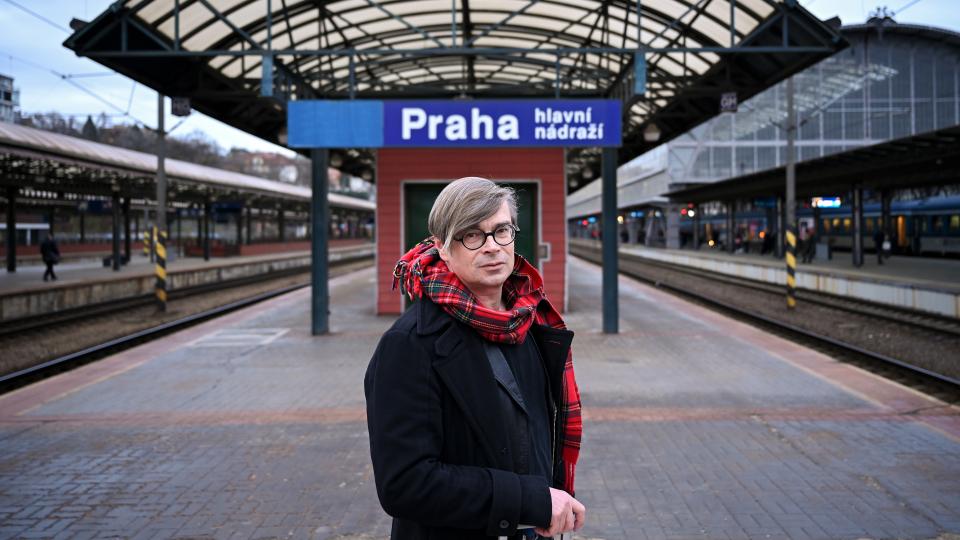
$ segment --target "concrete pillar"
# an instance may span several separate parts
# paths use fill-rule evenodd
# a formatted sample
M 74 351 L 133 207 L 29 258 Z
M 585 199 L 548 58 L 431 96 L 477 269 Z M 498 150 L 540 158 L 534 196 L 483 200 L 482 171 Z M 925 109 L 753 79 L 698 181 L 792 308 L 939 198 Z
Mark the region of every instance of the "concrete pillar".
M 861 267 L 863 264 L 863 236 L 862 232 L 863 216 L 862 191 L 861 185 L 857 184 L 853 186 L 852 233 L 852 262 L 855 267 Z
M 6 248 L 7 272 L 12 273 L 16 272 L 16 244 L 17 240 L 16 217 L 16 201 L 18 190 L 16 187 L 7 187 L 7 194 L 6 231 Z
M 634 244 L 638 243 L 639 231 L 641 223 L 638 218 L 632 218 L 627 222 L 628 242 L 630 244 Z
M 114 271 L 120 271 L 121 243 L 121 203 L 119 191 L 113 191 L 112 196 L 112 267 Z
M 678 249 L 681 247 L 680 238 L 680 213 L 681 205 L 669 204 L 665 208 L 666 216 L 666 247 L 669 249 Z

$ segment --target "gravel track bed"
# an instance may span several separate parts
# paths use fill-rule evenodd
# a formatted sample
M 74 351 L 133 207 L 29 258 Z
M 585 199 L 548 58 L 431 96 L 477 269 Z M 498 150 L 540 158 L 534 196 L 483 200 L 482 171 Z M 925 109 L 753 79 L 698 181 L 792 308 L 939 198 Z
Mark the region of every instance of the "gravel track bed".
M 936 331 L 930 331 L 869 316 L 798 300 L 796 309 L 788 311 L 785 305 L 785 287 L 780 294 L 755 289 L 749 286 L 715 282 L 709 279 L 673 271 L 633 260 L 620 258 L 620 271 L 638 274 L 644 278 L 661 282 L 743 310 L 749 311 L 824 336 L 857 346 L 863 349 L 890 357 L 912 365 L 960 380 L 960 337 Z
M 0 338 L 0 374 L 5 374 L 30 367 L 46 361 L 168 322 L 288 286 L 310 283 L 310 272 L 190 296 L 169 301 L 166 313 L 159 313 L 155 306 L 145 306 L 127 309 L 77 322 L 42 329 L 26 331 Z M 371 261 L 359 261 L 329 268 L 330 278 L 370 266 Z

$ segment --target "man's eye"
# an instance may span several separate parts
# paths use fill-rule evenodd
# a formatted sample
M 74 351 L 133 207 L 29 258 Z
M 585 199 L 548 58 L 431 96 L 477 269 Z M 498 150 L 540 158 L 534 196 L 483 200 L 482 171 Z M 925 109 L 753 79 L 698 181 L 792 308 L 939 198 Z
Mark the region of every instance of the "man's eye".
M 504 227 L 500 227 L 495 230 L 495 235 L 499 238 L 505 238 L 510 236 L 511 230 L 509 227 L 503 226 Z
M 476 231 L 469 231 L 465 233 L 464 234 L 463 239 L 469 241 L 476 241 L 481 235 L 482 234 Z

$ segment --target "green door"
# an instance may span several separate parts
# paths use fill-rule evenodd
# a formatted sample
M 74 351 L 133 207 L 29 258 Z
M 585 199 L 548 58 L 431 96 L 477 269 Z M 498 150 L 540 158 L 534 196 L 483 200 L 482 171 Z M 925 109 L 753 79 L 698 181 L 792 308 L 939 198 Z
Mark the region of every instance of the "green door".
M 405 250 L 412 248 L 415 244 L 428 236 L 427 223 L 429 213 L 437 196 L 447 184 L 433 183 L 406 183 L 404 191 L 404 218 L 405 222 L 404 239 Z M 520 230 L 517 234 L 515 250 L 536 267 L 537 243 L 536 217 L 537 185 L 532 183 L 500 184 L 512 188 L 517 192 L 518 206 L 518 226 Z

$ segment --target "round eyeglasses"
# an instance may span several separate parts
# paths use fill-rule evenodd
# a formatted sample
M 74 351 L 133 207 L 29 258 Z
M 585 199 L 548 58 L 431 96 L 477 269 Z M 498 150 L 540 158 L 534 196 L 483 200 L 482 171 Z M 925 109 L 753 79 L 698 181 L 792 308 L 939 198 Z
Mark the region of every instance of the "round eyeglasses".
M 502 224 L 494 230 L 490 232 L 485 232 L 480 229 L 467 229 L 458 238 L 453 238 L 461 243 L 464 247 L 470 250 L 476 250 L 481 248 L 486 242 L 487 236 L 492 236 L 494 240 L 498 245 L 505 246 L 511 244 L 514 240 L 519 228 L 511 224 Z

